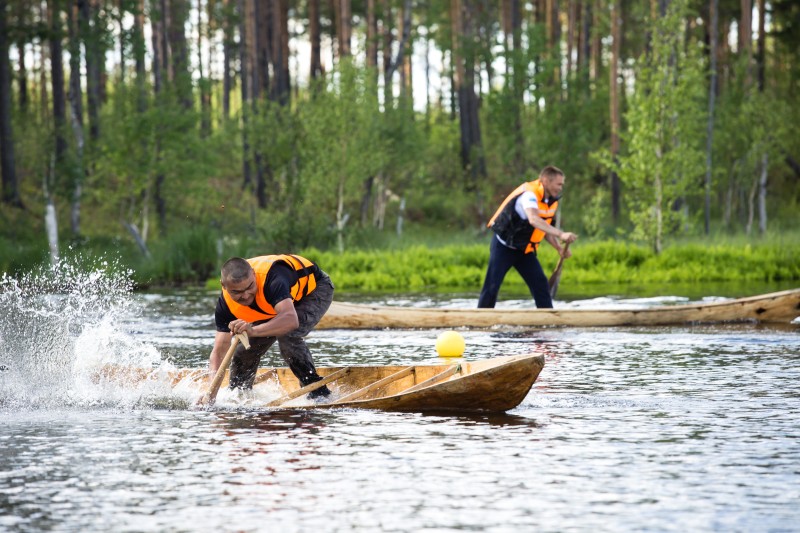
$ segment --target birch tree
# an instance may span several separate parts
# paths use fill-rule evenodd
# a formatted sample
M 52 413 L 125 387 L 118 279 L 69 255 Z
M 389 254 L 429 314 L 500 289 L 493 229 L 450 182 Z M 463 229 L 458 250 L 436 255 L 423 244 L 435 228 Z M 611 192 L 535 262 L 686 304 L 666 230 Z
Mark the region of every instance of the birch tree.
M 706 110 L 703 91 L 703 70 L 700 50 L 697 45 L 684 48 L 685 17 L 687 9 L 687 0 L 674 0 L 654 23 L 651 55 L 647 61 L 641 61 L 636 77 L 636 85 L 626 117 L 629 126 L 627 135 L 623 135 L 627 151 L 616 163 L 610 153 L 606 158 L 606 163 L 617 172 L 626 188 L 626 197 L 630 204 L 630 216 L 635 228 L 634 236 L 650 243 L 656 253 L 662 252 L 665 234 L 679 225 L 675 222 L 682 214 L 669 208 L 690 189 L 690 184 L 697 183 L 705 168 L 703 144 Z

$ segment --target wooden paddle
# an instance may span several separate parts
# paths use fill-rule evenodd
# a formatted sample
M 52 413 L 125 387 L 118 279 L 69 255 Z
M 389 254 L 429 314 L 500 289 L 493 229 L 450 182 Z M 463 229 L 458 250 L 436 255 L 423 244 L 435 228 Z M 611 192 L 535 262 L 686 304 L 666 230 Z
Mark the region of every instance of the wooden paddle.
M 200 403 L 209 406 L 213 405 L 217 394 L 223 380 L 226 372 L 231 362 L 237 346 L 241 342 L 248 350 L 250 347 L 249 339 L 246 333 L 235 334 L 232 340 L 231 345 L 224 357 L 217 371 L 208 391 L 204 396 Z
M 563 265 L 564 259 L 563 255 L 561 255 L 554 271 L 549 279 L 549 288 L 550 294 L 552 299 L 555 299 L 559 284 Z M 567 243 L 564 247 L 563 251 L 565 254 L 569 247 L 570 243 Z

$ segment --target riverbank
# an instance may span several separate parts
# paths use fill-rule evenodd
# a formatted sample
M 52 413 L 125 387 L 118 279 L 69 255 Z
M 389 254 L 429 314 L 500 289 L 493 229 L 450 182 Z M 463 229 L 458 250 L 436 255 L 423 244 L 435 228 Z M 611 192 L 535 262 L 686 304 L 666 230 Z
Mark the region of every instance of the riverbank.
M 287 251 L 305 256 L 319 263 L 331 276 L 340 292 L 389 292 L 439 291 L 472 292 L 480 290 L 488 263 L 490 235 L 453 234 L 449 242 L 429 236 L 417 238 L 411 235 L 370 243 L 370 249 L 351 248 L 342 252 L 312 248 L 300 250 L 273 250 L 269 243 L 239 240 L 219 244 L 208 232 L 194 231 L 174 236 L 162 246 L 154 247 L 151 257 L 146 258 L 124 241 L 88 241 L 63 248 L 62 259 L 77 268 L 110 270 L 131 278 L 137 288 L 192 286 L 219 288 L 218 267 L 224 259 L 236 255 L 246 257 Z M 760 239 L 743 236 L 686 239 L 668 243 L 659 256 L 646 246 L 626 241 L 581 239 L 572 246 L 573 256 L 565 262 L 561 290 L 568 291 L 573 286 L 605 288 L 611 286 L 671 286 L 677 284 L 688 286 L 740 283 L 744 286 L 800 286 L 800 233 L 789 232 Z M 47 264 L 47 250 L 4 247 L 0 270 L 14 278 Z M 552 272 L 559 258 L 551 246 L 541 246 L 540 260 L 546 273 Z M 525 284 L 513 269 L 502 286 L 504 291 L 526 293 Z

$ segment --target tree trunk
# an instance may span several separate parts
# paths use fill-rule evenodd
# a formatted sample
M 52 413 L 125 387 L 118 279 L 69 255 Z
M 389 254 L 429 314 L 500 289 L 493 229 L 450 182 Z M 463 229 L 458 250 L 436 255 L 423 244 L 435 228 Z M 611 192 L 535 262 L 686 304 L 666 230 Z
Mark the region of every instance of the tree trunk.
M 90 0 L 77 0 L 79 8 L 80 20 L 80 33 L 83 37 L 85 49 L 85 59 L 87 82 L 87 107 L 89 119 L 89 128 L 91 140 L 97 140 L 100 134 L 99 119 L 99 109 L 101 97 L 100 91 L 101 79 L 101 69 L 99 65 L 102 59 L 100 55 L 99 31 L 95 24 L 94 7 L 90 5 Z
M 601 8 L 600 4 L 600 0 L 593 0 L 592 9 L 592 21 L 591 25 L 594 31 L 590 46 L 590 78 L 592 82 L 600 79 L 602 66 L 602 43 L 599 28 Z
M 548 36 L 548 51 L 549 57 L 553 64 L 552 85 L 557 88 L 560 87 L 561 78 L 561 63 L 562 59 L 560 50 L 561 32 L 559 0 L 547 0 L 547 7 L 546 20 Z
M 453 57 L 455 68 L 455 83 L 458 96 L 461 146 L 461 157 L 462 167 L 468 171 L 466 189 L 471 192 L 479 193 L 478 182 L 486 177 L 486 170 L 482 147 L 478 108 L 478 100 L 474 90 L 475 64 L 474 52 L 463 44 L 472 42 L 474 35 L 474 26 L 472 18 L 474 10 L 470 0 L 451 0 L 451 6 L 453 45 Z M 478 200 L 478 212 L 483 210 L 482 202 Z
M 527 66 L 523 58 L 522 39 L 522 26 L 520 0 L 509 0 L 506 42 L 510 48 L 508 56 L 512 67 L 510 73 L 513 95 L 514 114 L 513 118 L 514 142 L 513 172 L 522 176 L 525 169 L 525 157 L 524 138 L 522 130 L 522 115 L 524 111 L 524 94 L 527 81 Z
M 393 89 L 392 78 L 393 74 L 392 59 L 392 22 L 392 9 L 389 0 L 382 0 L 382 15 L 383 57 L 384 96 L 384 107 L 388 110 L 393 99 Z
M 232 88 L 232 79 L 231 75 L 232 65 L 234 58 L 234 48 L 235 44 L 233 35 L 232 12 L 231 0 L 223 0 L 223 17 L 222 21 L 223 27 L 223 91 L 222 98 L 223 116 L 226 120 L 230 115 L 230 99 Z
M 660 163 L 657 166 L 658 169 L 654 176 L 655 203 L 654 204 L 655 230 L 654 239 L 654 251 L 656 255 L 660 254 L 662 250 L 663 222 L 663 184 L 660 167 L 662 168 Z M 660 147 L 656 149 L 656 158 L 659 162 L 663 159 L 663 154 Z
M 339 17 L 340 13 L 337 0 L 327 0 L 328 11 L 331 15 L 327 18 L 332 21 L 330 28 L 330 41 L 332 65 L 337 65 L 338 49 L 338 39 L 337 35 L 339 24 L 340 24 L 337 19 Z
M 189 110 L 193 108 L 193 100 L 191 74 L 189 70 L 189 53 L 185 30 L 185 25 L 188 19 L 189 9 L 189 0 L 169 0 L 168 22 L 167 31 L 171 71 L 173 75 L 172 79 L 177 96 L 184 109 Z
M 757 47 L 757 78 L 759 91 L 763 92 L 765 81 L 765 16 L 766 4 L 765 0 L 758 0 L 759 21 Z
M 762 154 L 761 171 L 759 182 L 758 197 L 759 223 L 759 231 L 762 235 L 766 233 L 767 227 L 767 207 L 766 203 L 768 176 L 768 157 L 767 153 Z
M 13 206 L 23 207 L 19 194 L 15 164 L 13 131 L 11 117 L 12 112 L 11 99 L 11 83 L 9 57 L 8 34 L 6 24 L 6 15 L 7 0 L 0 0 L 0 50 L 0 172 L 2 176 L 2 201 Z
M 48 0 L 48 10 L 50 29 L 49 40 L 51 60 L 51 79 L 53 99 L 53 109 L 55 152 L 57 172 L 60 172 L 63 167 L 64 159 L 67 148 L 67 144 L 65 136 L 66 114 L 66 108 L 64 86 L 63 55 L 63 48 L 62 43 L 63 31 L 61 21 L 61 15 L 57 0 Z
M 403 28 L 397 28 L 401 30 L 401 39 L 398 46 L 398 52 L 395 58 L 391 58 L 391 34 L 389 30 L 389 26 L 386 22 L 391 16 L 390 14 L 385 17 L 386 29 L 384 36 L 384 79 L 386 94 L 386 102 L 390 102 L 392 98 L 392 79 L 396 70 L 402 65 L 405 65 L 407 48 L 409 47 L 410 35 L 411 5 L 411 0 L 404 0 L 403 5 L 402 19 L 399 19 Z M 401 84 L 401 93 L 407 89 Z M 388 4 L 385 4 L 385 8 L 389 10 Z
M 337 33 L 339 40 L 339 53 L 340 57 L 347 57 L 351 55 L 352 14 L 351 5 L 351 0 L 337 0 L 336 4 L 339 11 L 336 18 L 337 24 Z
M 47 79 L 47 70 L 46 66 L 49 56 L 48 48 L 44 44 L 45 40 L 40 38 L 37 47 L 39 53 L 38 57 L 39 59 L 38 66 L 34 58 L 34 78 L 38 73 L 39 79 L 39 100 L 40 118 L 43 123 L 49 122 L 51 113 Z M 46 27 L 47 23 L 46 5 L 43 1 L 38 3 L 40 19 L 40 23 Z
M 344 192 L 345 178 L 340 176 L 340 178 L 337 195 L 336 227 L 337 239 L 337 248 L 340 253 L 344 251 L 344 229 L 349 218 L 348 214 L 344 212 Z
M 246 15 L 247 12 L 245 8 L 248 0 L 238 0 L 239 11 L 240 15 L 240 40 L 239 44 L 240 60 L 240 71 L 242 106 L 242 130 L 243 153 L 243 187 L 248 188 L 252 186 L 252 181 L 250 165 L 250 160 L 251 156 L 248 135 L 249 118 L 250 108 L 250 88 L 252 84 L 249 71 L 249 39 L 252 38 L 247 30 Z
M 321 40 L 320 17 L 320 0 L 309 0 L 309 31 L 311 48 L 310 67 L 311 80 L 317 80 L 322 77 L 323 73 L 321 62 Z
M 272 48 L 273 70 L 275 74 L 275 100 L 282 105 L 288 105 L 290 101 L 291 91 L 291 85 L 289 65 L 289 38 L 288 15 L 288 5 L 287 0 L 279 0 L 273 4 L 278 9 L 273 12 L 273 44 Z
M 619 138 L 621 118 L 619 102 L 619 61 L 621 46 L 621 0 L 612 0 L 611 24 L 612 34 L 612 40 L 609 67 L 609 76 L 610 85 L 609 89 L 611 136 L 611 157 L 616 161 L 620 150 L 620 138 Z M 620 180 L 616 172 L 612 170 L 610 179 L 612 218 L 615 225 L 619 223 L 620 213 Z
M 717 79 L 717 60 L 718 0 L 710 0 L 710 36 L 709 34 L 710 61 L 709 105 L 707 131 L 706 156 L 705 193 L 704 228 L 706 236 L 710 234 L 710 220 L 711 198 L 712 174 L 712 150 L 713 144 L 714 122 L 715 103 Z
M 745 86 L 749 86 L 751 82 L 752 44 L 752 0 L 741 0 L 741 16 L 739 26 L 739 52 L 741 56 L 745 58 L 746 71 L 745 78 Z
M 372 198 L 372 189 L 375 181 L 375 177 L 371 176 L 364 181 L 364 190 L 362 197 L 360 208 L 361 220 L 361 227 L 363 228 L 367 227 L 369 215 L 369 210 Z
M 204 69 L 203 48 L 208 46 L 204 41 L 205 35 L 203 28 L 202 17 L 203 10 L 202 7 L 202 0 L 197 0 L 197 38 L 198 84 L 200 94 L 201 116 L 201 124 L 200 129 L 202 137 L 207 137 L 210 133 L 211 128 L 210 117 L 210 100 L 209 83 L 204 74 Z
M 425 63 L 424 67 L 425 77 L 425 100 L 426 104 L 425 109 L 426 123 L 426 127 L 428 127 L 430 122 L 431 106 L 431 81 L 430 56 L 431 40 L 430 35 L 426 35 L 425 42 Z
M 83 181 L 85 176 L 84 161 L 84 147 L 85 143 L 83 117 L 81 75 L 80 71 L 81 59 L 81 46 L 79 34 L 77 5 L 68 6 L 69 21 L 68 19 L 70 62 L 70 77 L 68 98 L 70 105 L 70 119 L 75 140 L 76 158 L 77 167 L 74 175 L 74 179 L 70 218 L 71 231 L 74 237 L 79 237 L 81 233 L 80 217 Z
M 17 75 L 19 102 L 19 108 L 22 113 L 27 114 L 29 102 L 28 87 L 28 75 L 26 63 L 25 37 L 21 36 L 18 40 L 16 44 L 18 52 L 18 71 Z M 21 28 L 27 26 L 28 9 L 24 2 L 17 1 L 17 25 Z M 2 4 L 8 4 L 5 0 Z M 6 46 L 10 45 L 7 40 Z M 8 40 L 8 35 L 4 37 Z
M 765 83 L 764 77 L 765 73 L 765 0 L 758 0 L 759 12 L 759 20 L 757 48 L 757 70 L 758 90 L 763 94 Z M 762 155 L 761 174 L 759 182 L 759 230 L 762 235 L 766 233 L 767 227 L 767 209 L 766 202 L 768 170 L 768 155 L 766 151 Z
M 262 95 L 269 95 L 270 82 L 269 63 L 270 58 L 274 53 L 274 46 L 270 46 L 270 38 L 274 37 L 273 21 L 280 15 L 275 8 L 279 2 L 271 4 L 253 0 L 248 3 L 248 13 L 245 17 L 249 24 L 247 29 L 249 62 L 248 67 L 251 72 L 249 76 L 251 80 L 250 99 L 253 116 L 257 116 Z M 255 195 L 258 207 L 262 209 L 267 208 L 266 178 L 267 170 L 264 156 L 259 146 L 256 142 L 253 151 L 253 160 L 255 167 Z
M 164 82 L 165 71 L 162 66 L 164 56 L 167 50 L 164 50 L 163 41 L 161 37 L 163 30 L 163 21 L 165 16 L 157 5 L 160 5 L 160 0 L 151 0 L 151 14 L 150 18 L 151 26 L 151 41 L 153 52 L 152 65 L 154 94 L 159 95 L 162 90 Z
M 175 16 L 180 17 L 180 14 L 169 0 L 158 0 L 159 6 L 159 23 L 154 30 L 154 37 L 160 49 L 157 59 L 160 63 L 161 80 L 163 85 L 158 92 L 163 95 L 168 84 L 182 101 L 183 92 L 179 86 L 184 80 L 176 81 L 176 66 L 181 68 L 180 47 L 180 38 L 177 33 L 183 34 L 183 27 L 175 21 Z M 166 177 L 163 172 L 159 172 L 155 177 L 152 197 L 156 212 L 159 233 L 162 237 L 167 234 L 167 223 L 166 219 L 167 209 L 164 188 Z M 161 161 L 161 138 L 157 132 L 156 137 L 156 160 Z M 183 52 L 187 51 L 184 46 Z
M 248 3 L 249 14 L 244 17 L 248 20 L 249 44 L 249 50 L 252 85 L 251 90 L 251 96 L 254 112 L 257 108 L 257 102 L 262 95 L 269 95 L 270 85 L 269 63 L 271 54 L 270 40 L 273 36 L 272 22 L 274 13 L 271 3 L 254 0 Z
M 784 159 L 787 165 L 791 168 L 794 173 L 796 178 L 800 178 L 800 163 L 795 158 L 788 154 L 786 154 Z
M 755 203 L 758 187 L 760 181 L 760 177 L 755 179 L 754 178 L 748 197 L 748 202 L 747 221 L 745 229 L 746 234 L 750 235 L 752 231 L 752 226 L 754 218 L 755 210 Z
M 583 4 L 579 2 L 578 34 L 577 67 L 584 92 L 588 95 L 589 83 L 589 59 L 591 55 L 592 10 L 592 2 L 586 2 Z
M 397 236 L 402 236 L 403 230 L 404 217 L 406 202 L 405 197 L 401 197 L 399 206 L 398 211 L 396 226 L 396 232 Z
M 399 23 L 398 28 L 402 38 L 400 45 L 402 50 L 398 50 L 400 64 L 398 66 L 400 73 L 400 81 L 401 95 L 405 102 L 413 109 L 413 96 L 411 55 L 411 44 L 410 40 L 411 26 L 411 0 L 406 0 L 403 5 L 403 9 L 398 20 Z
M 53 265 L 57 264 L 59 259 L 58 226 L 57 216 L 51 193 L 47 192 L 46 195 L 45 216 L 44 214 L 46 233 L 49 247 L 51 263 Z
M 137 0 L 134 16 L 134 22 L 132 38 L 132 47 L 135 65 L 137 93 L 137 108 L 140 113 L 145 111 L 146 105 L 146 76 L 145 57 L 146 49 L 144 35 L 144 0 Z
M 366 61 L 367 67 L 375 69 L 377 71 L 378 39 L 377 19 L 375 9 L 375 4 L 376 0 L 367 0 L 367 25 L 366 48 Z
M 567 97 L 569 97 L 569 86 L 573 72 L 573 54 L 578 48 L 576 43 L 578 34 L 577 27 L 577 12 L 578 8 L 576 0 L 568 0 L 567 5 L 567 44 L 566 51 L 567 53 L 565 79 L 567 82 Z

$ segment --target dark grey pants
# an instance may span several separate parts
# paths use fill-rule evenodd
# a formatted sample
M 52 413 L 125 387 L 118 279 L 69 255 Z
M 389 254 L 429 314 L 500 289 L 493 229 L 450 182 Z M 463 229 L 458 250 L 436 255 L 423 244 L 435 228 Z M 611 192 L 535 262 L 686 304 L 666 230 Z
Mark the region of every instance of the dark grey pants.
M 319 381 L 321 377 L 317 374 L 310 351 L 303 338 L 318 324 L 331 305 L 334 291 L 334 287 L 328 275 L 323 272 L 317 281 L 317 286 L 315 290 L 294 304 L 299 323 L 298 328 L 281 337 L 254 337 L 249 339 L 252 348 L 246 349 L 240 344 L 237 348 L 231 363 L 230 380 L 231 388 L 251 389 L 261 358 L 277 340 L 281 356 L 303 386 Z

